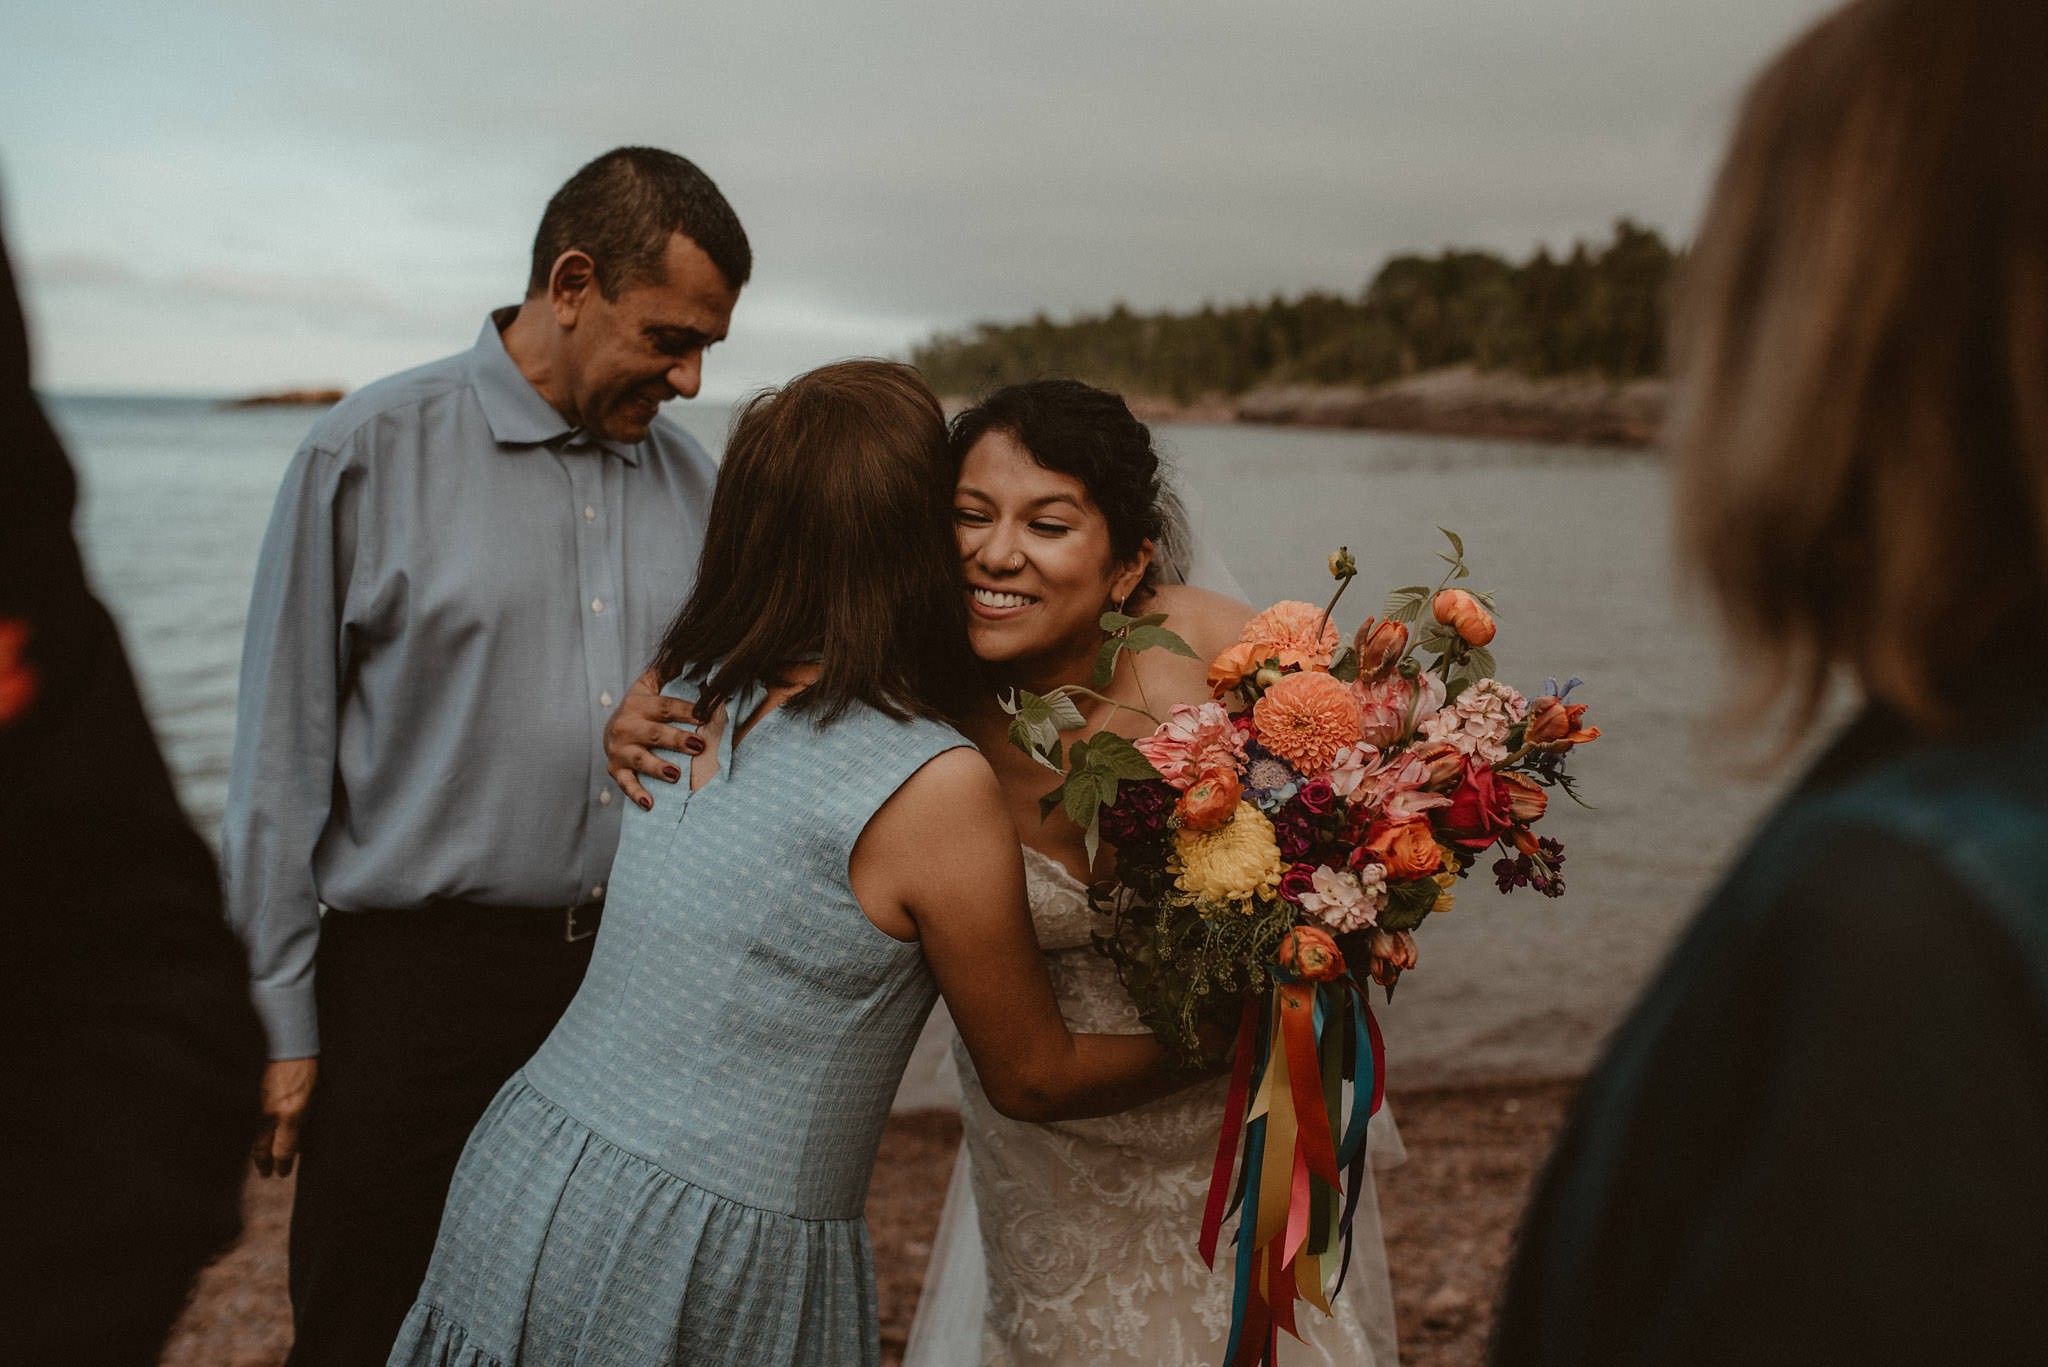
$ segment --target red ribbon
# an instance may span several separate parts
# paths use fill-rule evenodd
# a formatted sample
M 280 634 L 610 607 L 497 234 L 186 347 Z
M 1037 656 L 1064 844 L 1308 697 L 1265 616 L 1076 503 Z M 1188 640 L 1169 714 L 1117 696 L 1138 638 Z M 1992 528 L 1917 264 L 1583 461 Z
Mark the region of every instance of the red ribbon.
M 1256 1045 L 1261 1005 L 1257 998 L 1248 996 L 1245 1002 L 1241 1028 L 1236 1043 L 1231 1082 L 1198 1247 L 1206 1265 L 1213 1269 L 1222 1221 L 1228 1204 L 1231 1175 L 1235 1165 L 1238 1140 L 1249 1101 L 1249 1082 Z

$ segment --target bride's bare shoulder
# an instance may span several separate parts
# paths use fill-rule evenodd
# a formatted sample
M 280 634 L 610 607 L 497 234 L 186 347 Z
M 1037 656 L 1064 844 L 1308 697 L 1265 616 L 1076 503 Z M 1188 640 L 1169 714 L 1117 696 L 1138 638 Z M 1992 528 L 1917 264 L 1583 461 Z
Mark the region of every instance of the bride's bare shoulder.
M 1184 585 L 1162 585 L 1156 589 L 1148 611 L 1167 613 L 1167 625 L 1184 639 L 1205 660 L 1212 658 L 1237 641 L 1244 626 L 1253 614 L 1250 606 L 1242 601 L 1210 590 Z

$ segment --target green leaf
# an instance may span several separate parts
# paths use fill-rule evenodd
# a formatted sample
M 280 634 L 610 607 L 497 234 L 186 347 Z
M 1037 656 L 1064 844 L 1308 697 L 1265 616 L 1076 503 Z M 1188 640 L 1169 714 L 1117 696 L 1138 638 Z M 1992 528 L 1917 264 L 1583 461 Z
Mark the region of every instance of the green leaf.
M 1119 632 L 1130 627 L 1159 625 L 1166 620 L 1167 614 L 1162 612 L 1136 617 L 1131 617 L 1112 610 L 1104 612 L 1099 619 L 1100 628 L 1106 632 Z
M 1063 789 L 1062 806 L 1069 819 L 1084 829 L 1096 820 L 1100 803 L 1099 791 L 1091 775 L 1077 773 L 1070 775 Z
M 1474 679 L 1495 677 L 1497 665 L 1494 657 L 1490 651 L 1482 647 L 1470 647 L 1466 656 L 1467 666 L 1472 670 Z
M 1434 908 L 1440 891 L 1432 879 L 1425 878 L 1390 884 L 1388 904 L 1381 912 L 1375 923 L 1377 927 L 1390 932 L 1416 929 Z
M 1438 555 L 1441 560 L 1455 568 L 1462 568 L 1462 563 L 1458 558 L 1440 552 Z
M 1121 634 L 1109 634 L 1103 641 L 1096 654 L 1091 679 L 1091 686 L 1098 691 L 1107 689 L 1113 679 L 1116 661 L 1126 644 L 1125 639 Z
M 1042 824 L 1057 809 L 1063 804 L 1065 783 L 1041 796 L 1038 800 Z
M 1330 674 L 1341 682 L 1349 683 L 1354 681 L 1359 677 L 1360 663 L 1355 650 L 1347 646 L 1339 654 L 1331 666 Z
M 1127 638 L 1127 649 L 1136 650 L 1160 648 L 1185 658 L 1197 660 L 1201 658 L 1183 638 L 1162 626 L 1150 622 L 1132 625 Z
M 1419 616 L 1422 607 L 1430 598 L 1430 591 L 1427 586 L 1415 585 L 1392 590 L 1386 597 L 1383 614 L 1388 620 L 1411 623 Z
M 1161 775 L 1146 757 L 1129 739 L 1111 732 L 1104 732 L 1097 735 L 1089 745 L 1088 765 L 1091 770 L 1118 779 L 1145 781 L 1160 779 Z
M 1085 718 L 1071 696 L 1061 692 L 1057 692 L 1041 700 L 1047 708 L 1050 721 L 1059 730 L 1075 730 L 1085 725 Z
M 1439 531 L 1447 537 L 1461 561 L 1465 552 L 1461 537 L 1456 533 L 1439 525 Z

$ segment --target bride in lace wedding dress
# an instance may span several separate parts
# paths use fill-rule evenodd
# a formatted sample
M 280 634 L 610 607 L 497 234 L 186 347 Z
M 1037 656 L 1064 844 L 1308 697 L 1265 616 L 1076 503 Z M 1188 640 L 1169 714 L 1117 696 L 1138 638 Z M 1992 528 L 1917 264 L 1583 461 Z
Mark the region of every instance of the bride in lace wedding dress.
M 1228 1083 L 1220 1077 L 1115 1116 L 1043 1126 L 1010 1121 L 990 1106 L 964 1056 L 958 1058 L 964 1136 L 906 1358 L 906 1367 L 1010 1367 L 1123 1363 L 1218 1364 L 1230 1321 L 1231 1274 L 1224 1258 L 1212 1273 L 1195 1249 Z M 955 422 L 955 454 L 962 462 L 954 512 L 971 596 L 970 636 L 1000 687 L 1049 688 L 1089 680 L 1105 608 L 1162 613 L 1205 661 L 1236 639 L 1250 609 L 1232 598 L 1166 580 L 1185 576 L 1175 545 L 1172 492 L 1163 489 L 1147 431 L 1116 397 L 1069 381 L 1043 381 L 1002 390 Z M 1002 779 L 1023 844 L 1032 916 L 1063 1013 L 1074 1030 L 1127 1034 L 1144 1030 L 1110 963 L 1091 948 L 1095 926 L 1082 875 L 1108 876 L 1110 856 L 1089 868 L 1079 830 L 1058 813 L 1042 822 L 1036 800 L 1050 785 L 1046 771 L 1005 743 L 1008 717 L 990 702 L 962 722 Z M 1394 1367 L 1396 1356 L 1393 1311 L 1375 1193 L 1368 1172 L 1356 1219 L 1353 1258 L 1333 1317 L 1303 1316 L 1304 1345 L 1283 1341 L 1282 1361 Z M 1157 651 L 1123 658 L 1106 696 L 1154 712 L 1208 698 L 1203 665 Z M 1385 1112 L 1373 1122 L 1370 1152 L 1377 1168 L 1400 1162 L 1400 1140 Z M 1146 718 L 1097 703 L 1089 727 L 1140 736 L 1151 728 Z

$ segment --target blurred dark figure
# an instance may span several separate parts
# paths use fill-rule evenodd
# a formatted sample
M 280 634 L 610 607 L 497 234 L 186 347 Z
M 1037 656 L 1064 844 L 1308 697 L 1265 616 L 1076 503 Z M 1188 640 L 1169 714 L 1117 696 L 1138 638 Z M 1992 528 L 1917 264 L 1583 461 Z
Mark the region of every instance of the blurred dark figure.
M 1776 61 L 1750 92 L 1689 269 L 1674 339 L 1682 397 L 1674 429 L 1684 542 L 1753 681 L 1751 716 L 1789 698 L 1796 738 L 1835 679 L 1853 681 L 1866 710 L 1768 820 L 1620 1032 L 1585 1090 L 1529 1211 L 1495 1331 L 1497 1364 L 1999 1363 L 2048 1360 L 2048 686 L 2048 83 L 2048 9 L 2037 0 L 1864 0 L 1833 13 Z
M 27 338 L 4 248 L 0 246 L 0 727 L 0 1135 L 0 1358 L 19 1364 L 152 1364 L 202 1265 L 238 1233 L 245 1154 L 256 1127 L 261 1045 L 240 950 L 222 921 L 214 861 L 182 812 L 151 734 L 112 619 L 90 592 L 70 526 L 75 490 L 71 469 L 30 388 Z

